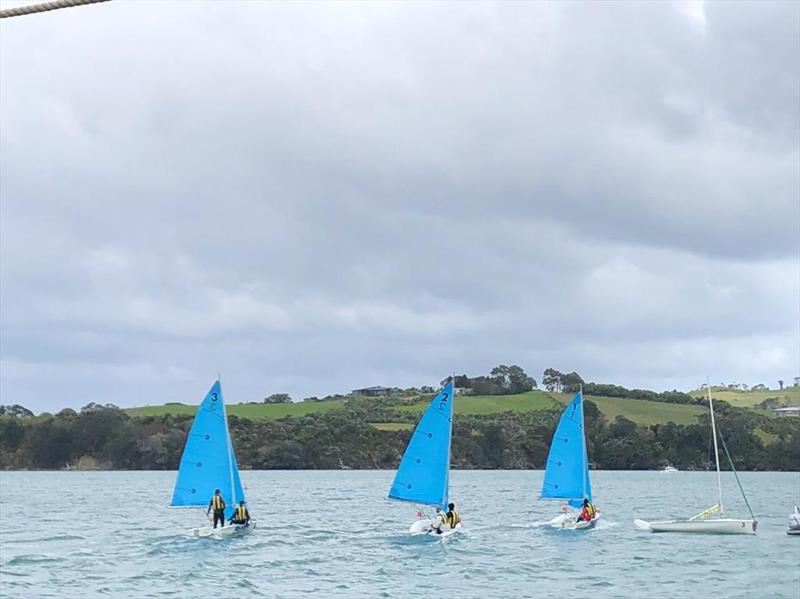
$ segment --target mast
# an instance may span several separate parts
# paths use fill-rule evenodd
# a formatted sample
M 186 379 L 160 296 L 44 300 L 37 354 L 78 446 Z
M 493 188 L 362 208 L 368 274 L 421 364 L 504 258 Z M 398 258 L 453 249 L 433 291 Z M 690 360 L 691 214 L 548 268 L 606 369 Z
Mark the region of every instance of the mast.
M 447 471 L 445 491 L 445 504 L 444 508 L 446 508 L 449 500 L 449 481 L 450 465 L 452 442 L 452 431 L 454 415 L 454 408 L 456 391 L 455 388 L 455 374 L 453 373 L 450 382 L 452 391 L 450 417 L 450 431 L 447 458 Z
M 581 413 L 581 431 L 583 443 L 582 457 L 583 467 L 581 475 L 582 479 L 582 495 L 581 500 L 586 499 L 586 480 L 588 467 L 587 460 L 586 434 L 585 429 L 584 409 L 582 391 L 582 384 L 579 384 L 580 405 Z
M 719 501 L 720 511 L 720 515 L 724 515 L 720 468 L 719 459 L 717 440 L 713 403 L 710 390 L 710 384 L 707 378 L 707 388 L 710 411 L 711 419 L 712 433 L 714 448 L 714 454 L 716 466 L 718 482 Z
M 233 470 L 233 465 L 232 446 L 228 422 L 225 402 L 223 397 L 222 405 L 223 407 L 223 417 L 225 424 L 226 439 L 228 454 L 229 474 L 231 489 L 231 505 L 232 509 L 236 510 L 236 497 L 235 484 Z M 221 389 L 221 375 L 218 371 L 218 380 L 220 384 L 220 393 L 222 396 Z

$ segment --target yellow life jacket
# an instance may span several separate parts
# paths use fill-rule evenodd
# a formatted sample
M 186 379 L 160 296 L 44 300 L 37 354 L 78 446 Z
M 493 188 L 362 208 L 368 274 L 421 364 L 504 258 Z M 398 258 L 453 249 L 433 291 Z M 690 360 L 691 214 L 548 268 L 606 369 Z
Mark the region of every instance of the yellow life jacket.
M 221 496 L 222 495 L 217 495 L 215 494 L 212 498 L 212 506 L 214 510 L 219 510 L 224 509 L 224 501 Z
M 449 525 L 451 529 L 455 528 L 457 524 L 461 522 L 460 515 L 454 510 L 445 514 L 444 521 Z
M 596 509 L 593 504 L 590 503 L 585 506 L 590 519 L 594 518 L 596 514 Z
M 237 506 L 234 520 L 244 522 L 247 520 L 247 510 L 245 506 Z

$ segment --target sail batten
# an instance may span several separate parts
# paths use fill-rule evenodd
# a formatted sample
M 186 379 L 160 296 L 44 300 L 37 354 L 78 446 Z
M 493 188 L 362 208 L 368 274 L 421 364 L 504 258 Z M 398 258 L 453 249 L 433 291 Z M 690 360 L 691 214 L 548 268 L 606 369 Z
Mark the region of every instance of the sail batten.
M 200 405 L 186 441 L 171 502 L 171 507 L 207 507 L 215 490 L 220 488 L 222 496 L 226 503 L 226 518 L 231 516 L 237 501 L 245 500 L 234 453 L 228 430 L 223 398 L 220 383 L 216 380 Z
M 388 496 L 391 499 L 446 508 L 448 501 L 449 464 L 453 408 L 453 384 L 450 380 L 429 405 L 419 422 L 407 446 Z
M 563 412 L 552 440 L 547 462 L 542 490 L 539 498 L 567 500 L 572 507 L 580 507 L 584 498 L 592 500 L 592 495 L 584 430 L 582 392 L 579 391 Z

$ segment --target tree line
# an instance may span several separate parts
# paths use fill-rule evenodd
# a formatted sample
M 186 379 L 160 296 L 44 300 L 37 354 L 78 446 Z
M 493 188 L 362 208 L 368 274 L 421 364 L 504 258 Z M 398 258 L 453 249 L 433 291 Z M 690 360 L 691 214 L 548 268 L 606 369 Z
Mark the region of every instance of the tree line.
M 54 416 L 0 415 L 0 469 L 63 469 L 69 467 L 176 470 L 193 417 L 184 415 L 132 416 L 112 405 L 90 404 L 78 412 L 67 408 Z M 342 409 L 274 420 L 253 420 L 230 416 L 230 429 L 240 467 L 256 469 L 384 469 L 397 467 L 412 430 L 380 431 L 372 425 L 378 422 L 407 422 L 411 428 L 420 415 L 398 409 L 398 399 L 350 399 Z M 692 425 L 665 424 L 641 426 L 621 416 L 609 422 L 590 399 L 585 401 L 587 440 L 591 466 L 598 469 L 654 469 L 670 464 L 682 469 L 705 469 L 714 466 L 707 416 Z M 562 408 L 554 403 L 552 409 L 526 413 L 508 413 L 455 416 L 451 459 L 454 468 L 475 469 L 535 469 L 544 467 L 551 439 Z M 718 402 L 717 421 L 738 470 L 796 470 L 800 460 L 800 420 L 773 418 Z
M 658 392 L 645 389 L 630 389 L 619 385 L 590 382 L 586 382 L 578 372 L 563 373 L 549 366 L 543 372 L 541 383 L 543 389 L 550 392 L 575 393 L 581 388 L 586 395 L 642 400 L 671 403 L 704 405 L 705 399 L 677 390 Z M 528 392 L 539 388 L 536 379 L 528 375 L 523 368 L 517 365 L 506 366 L 501 364 L 493 368 L 488 375 L 471 377 L 466 374 L 458 374 L 453 377 L 454 385 L 460 392 L 471 395 L 484 396 L 514 395 Z M 397 396 L 416 397 L 421 394 L 435 393 L 435 389 L 431 387 L 413 387 L 403 390 L 397 390 Z M 274 393 L 264 398 L 263 403 L 290 403 L 294 400 L 286 393 Z M 767 390 L 766 386 L 761 384 L 749 388 L 745 385 L 725 385 L 711 389 L 736 389 Z M 347 399 L 346 395 L 336 394 L 321 398 L 307 397 L 302 401 L 323 401 Z M 451 377 L 440 381 L 440 386 L 444 385 Z

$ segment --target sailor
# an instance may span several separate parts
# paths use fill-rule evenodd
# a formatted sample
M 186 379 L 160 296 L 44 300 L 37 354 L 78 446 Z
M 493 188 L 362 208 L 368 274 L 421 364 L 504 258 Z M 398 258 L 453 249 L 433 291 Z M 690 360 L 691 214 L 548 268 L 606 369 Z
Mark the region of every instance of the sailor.
M 226 506 L 224 499 L 222 498 L 220 489 L 216 489 L 213 496 L 210 501 L 207 511 L 207 516 L 213 508 L 213 528 L 217 528 L 217 522 L 219 521 L 221 527 L 224 527 L 225 521 L 224 511 Z
M 235 524 L 246 524 L 250 521 L 250 517 L 249 512 L 246 507 L 243 499 L 239 504 L 239 505 L 234 511 L 232 518 L 230 519 L 230 523 Z
M 596 508 L 589 501 L 586 497 L 583 502 L 583 507 L 577 521 L 580 522 L 580 521 L 591 522 L 596 514 Z
M 460 516 L 455 509 L 455 505 L 452 502 L 448 504 L 448 511 L 444 517 L 444 522 L 448 525 L 450 529 L 454 529 L 461 521 Z
M 460 516 L 455 509 L 454 503 L 448 503 L 448 512 L 444 513 L 441 509 L 437 509 L 437 517 L 434 523 L 433 528 L 436 530 L 437 534 L 442 534 L 444 530 L 453 530 L 461 521 Z

